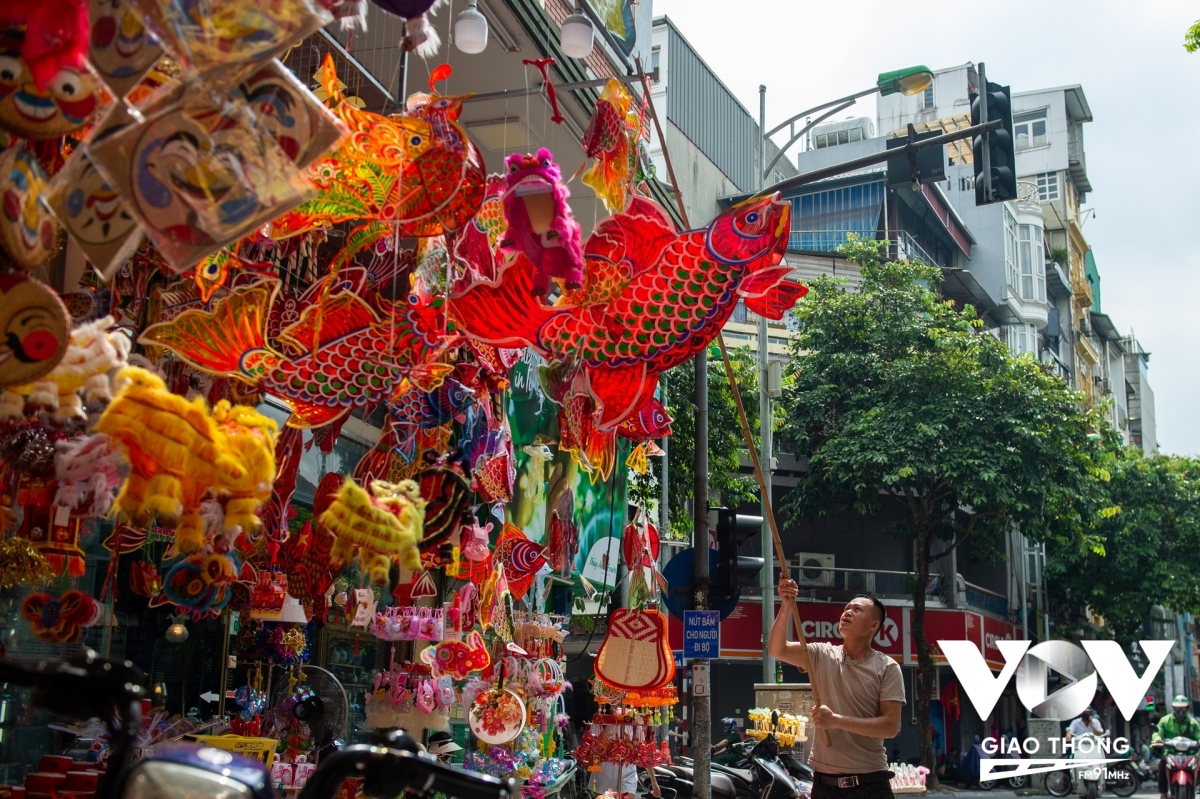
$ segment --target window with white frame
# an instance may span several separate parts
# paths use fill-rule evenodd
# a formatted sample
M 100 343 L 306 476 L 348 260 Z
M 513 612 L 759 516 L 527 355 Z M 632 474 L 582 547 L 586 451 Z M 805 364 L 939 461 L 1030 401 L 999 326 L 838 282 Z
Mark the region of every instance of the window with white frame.
M 1042 238 L 1042 229 L 1034 225 L 1018 225 L 1018 256 L 1020 275 L 1020 296 L 1025 300 L 1046 303 L 1046 284 L 1044 258 L 1044 248 Z
M 651 71 L 649 77 L 652 83 L 657 84 L 660 80 L 660 71 L 661 47 L 653 47 L 651 55 Z
M 1020 295 L 1017 259 L 1017 227 L 1015 219 L 1006 206 L 1004 210 L 1005 232 L 1005 241 L 1004 246 L 1006 269 L 1006 282 L 1014 294 Z
M 1040 201 L 1049 201 L 1059 199 L 1059 184 L 1057 171 L 1056 172 L 1040 173 L 1035 176 Z
M 1048 145 L 1047 114 L 1046 109 L 1014 115 L 1013 126 L 1016 150 Z
M 1037 355 L 1038 336 L 1037 329 L 1032 325 L 1018 324 L 1005 326 L 1003 339 L 1012 354 L 1016 356 L 1027 354 Z
M 933 83 L 926 87 L 922 94 L 922 109 L 932 109 L 934 106 L 934 94 Z

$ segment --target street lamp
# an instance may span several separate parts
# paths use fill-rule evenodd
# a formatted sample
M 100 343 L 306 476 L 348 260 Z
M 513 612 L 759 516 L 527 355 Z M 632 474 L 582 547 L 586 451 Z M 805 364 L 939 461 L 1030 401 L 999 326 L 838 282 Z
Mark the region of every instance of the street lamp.
M 766 85 L 760 85 L 760 132 L 764 131 L 759 146 L 757 190 L 761 192 L 765 187 L 767 176 L 791 146 L 818 124 L 854 104 L 857 99 L 877 92 L 882 96 L 898 93 L 908 96 L 919 94 L 932 84 L 933 72 L 923 64 L 878 74 L 875 86 L 800 112 L 769 131 L 765 131 L 765 107 Z M 768 325 L 766 317 L 758 316 L 758 354 L 760 414 L 760 461 L 762 465 L 765 495 L 762 499 L 764 519 L 767 514 L 766 504 L 771 500 L 772 472 L 772 454 L 771 408 Z M 774 621 L 774 588 L 771 582 L 774 569 L 774 553 L 770 530 L 764 524 L 761 535 L 761 549 L 764 560 L 762 594 L 763 632 L 769 631 Z M 792 137 L 765 166 L 766 144 L 769 138 L 787 127 Z M 767 654 L 763 662 L 763 682 L 773 682 L 775 671 L 774 658 Z M 806 122 L 799 131 L 795 131 L 795 123 L 803 118 Z M 830 109 L 814 119 L 807 119 L 812 113 Z M 787 564 L 780 564 L 780 568 L 786 570 Z

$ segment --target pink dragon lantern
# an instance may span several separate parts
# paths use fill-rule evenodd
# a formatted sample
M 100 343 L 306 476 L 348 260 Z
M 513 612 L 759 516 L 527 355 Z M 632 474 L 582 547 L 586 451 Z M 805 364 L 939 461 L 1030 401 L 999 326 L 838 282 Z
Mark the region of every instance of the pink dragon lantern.
M 506 160 L 506 189 L 502 200 L 507 232 L 500 244 L 502 250 L 516 250 L 525 256 L 535 267 L 532 290 L 535 295 L 544 296 L 549 292 L 551 278 L 562 279 L 568 289 L 579 289 L 583 283 L 584 259 L 580 242 L 582 233 L 567 201 L 570 195 L 559 168 L 549 150 L 542 148 L 534 155 L 511 154 Z
M 600 222 L 586 244 L 587 277 L 584 286 L 549 307 L 536 297 L 537 277 L 533 263 L 521 254 L 503 270 L 497 285 L 478 284 L 451 298 L 450 312 L 468 336 L 499 347 L 529 346 L 551 363 L 544 380 L 560 409 L 560 447 L 571 450 L 582 465 L 604 475 L 612 468 L 616 434 L 629 433 L 635 440 L 643 427 L 668 427 L 653 397 L 659 374 L 690 359 L 717 336 L 740 298 L 753 312 L 778 320 L 808 289 L 788 279 L 791 269 L 783 260 L 789 231 L 790 205 L 776 195 L 742 202 L 721 213 L 708 227 L 679 233 L 660 205 L 636 196 L 625 211 Z

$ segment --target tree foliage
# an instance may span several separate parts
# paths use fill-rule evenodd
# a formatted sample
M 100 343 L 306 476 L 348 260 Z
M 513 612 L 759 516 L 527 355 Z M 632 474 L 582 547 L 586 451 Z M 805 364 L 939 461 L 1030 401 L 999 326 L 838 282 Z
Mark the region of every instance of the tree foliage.
M 720 495 L 722 502 L 732 505 L 753 500 L 757 495 L 757 488 L 751 476 L 740 473 L 739 454 L 746 450 L 743 433 L 721 358 L 709 356 L 708 363 L 709 483 L 711 493 Z M 686 505 L 693 495 L 694 486 L 695 422 L 695 376 L 691 362 L 668 372 L 665 376 L 669 410 L 674 418 L 668 449 L 668 501 L 671 533 L 677 537 L 689 536 L 692 530 L 692 516 Z M 729 348 L 729 354 L 735 377 L 753 433 L 758 432 L 758 375 L 755 357 L 747 348 Z
M 888 502 L 902 511 L 891 533 L 915 541 L 913 637 L 917 644 L 922 686 L 916 693 L 922 760 L 933 765 L 928 716 L 934 667 L 924 628 L 925 591 L 933 562 L 971 538 L 974 552 L 987 551 L 1015 526 L 1034 540 L 1082 541 L 1089 531 L 1100 498 L 1094 459 L 1100 448 L 1087 436 L 1100 422 L 1097 414 L 1079 410 L 1082 399 L 1032 357 L 1013 357 L 1001 342 L 986 333 L 972 307 L 958 308 L 935 293 L 941 270 L 917 264 L 879 262 L 879 242 L 851 241 L 844 250 L 849 259 L 861 264 L 863 281 L 858 292 L 847 291 L 842 281 L 819 277 L 795 312 L 802 326 L 788 369 L 793 383 L 785 392 L 785 438 L 812 465 L 783 503 L 793 519 L 818 517 L 841 505 L 873 516 Z
M 1155 604 L 1181 612 L 1200 614 L 1200 573 L 1196 568 L 1196 554 L 1200 549 L 1200 460 L 1164 455 L 1144 457 L 1138 449 L 1110 446 L 1104 465 L 1111 478 L 1104 487 L 1108 499 L 1097 524 L 1096 539 L 1086 544 L 1058 540 L 1048 545 L 1046 578 L 1053 603 L 1078 619 L 1088 610 L 1104 618 L 1104 629 L 1124 645 L 1143 637 L 1143 626 Z
M 1188 53 L 1193 53 L 1200 49 L 1200 20 L 1197 20 L 1188 30 L 1185 34 L 1184 46 Z

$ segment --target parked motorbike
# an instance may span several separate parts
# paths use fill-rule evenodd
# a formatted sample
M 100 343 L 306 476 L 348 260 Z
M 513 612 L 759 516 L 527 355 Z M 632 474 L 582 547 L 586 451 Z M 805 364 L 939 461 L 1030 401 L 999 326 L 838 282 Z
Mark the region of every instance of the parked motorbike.
M 140 725 L 141 701 L 146 693 L 144 675 L 133 663 L 104 660 L 89 650 L 67 660 L 24 664 L 0 657 L 0 683 L 33 689 L 33 704 L 73 720 L 103 719 L 110 733 L 107 769 L 97 789 L 96 799 L 274 799 L 269 775 L 264 765 L 216 748 L 200 746 L 156 747 L 153 755 L 131 763 L 132 748 Z M 417 742 L 402 732 L 395 732 L 379 746 L 355 745 L 324 758 L 297 799 L 332 799 L 347 777 L 363 777 L 361 794 L 370 799 L 392 799 L 403 794 L 428 795 L 435 791 L 457 799 L 517 799 L 517 786 L 512 780 L 501 780 L 458 770 L 418 753 Z
M 750 746 L 745 762 L 734 765 L 711 764 L 710 769 L 711 794 L 716 799 L 798 799 L 802 796 L 800 778 L 794 777 L 783 763 L 795 758 L 786 758 L 781 763 L 778 740 L 770 733 L 766 738 Z M 655 768 L 655 776 L 665 797 L 669 791 L 678 799 L 693 799 L 694 775 L 691 761 L 681 757 L 674 765 Z M 807 773 L 810 790 L 812 772 L 808 765 L 797 762 L 791 765 L 801 774 Z

